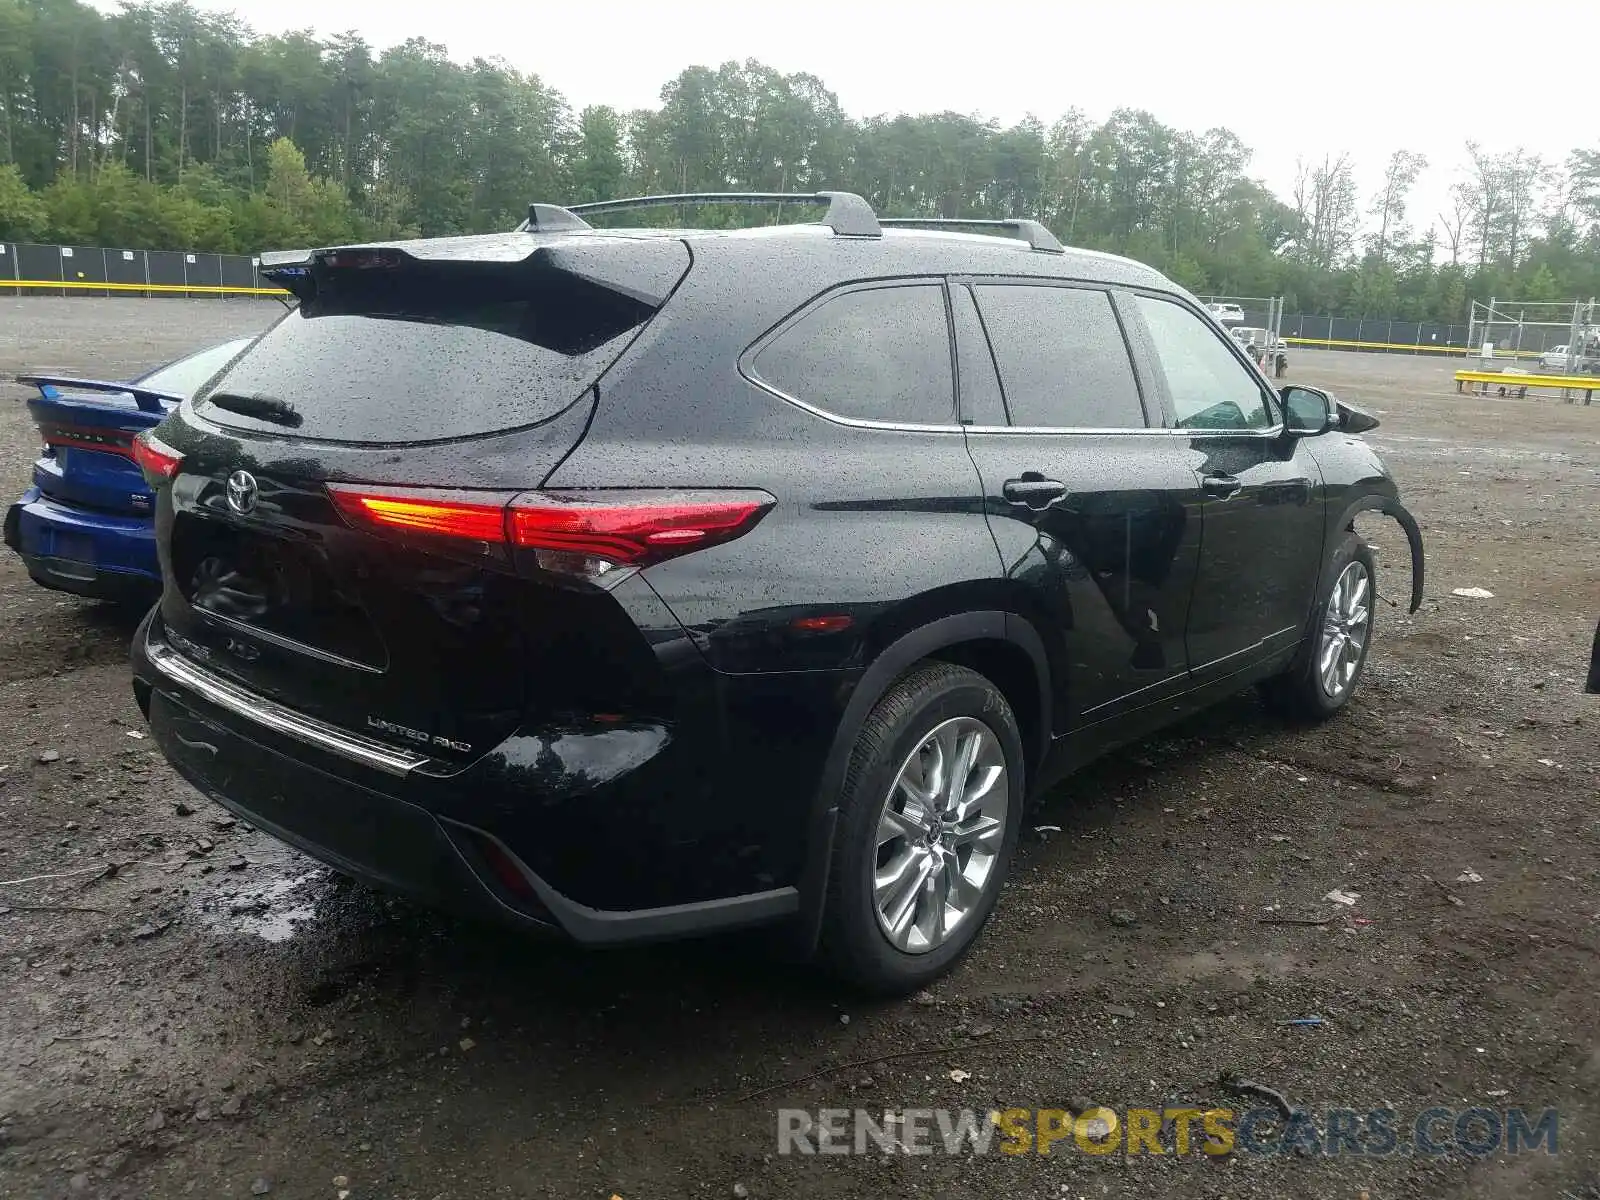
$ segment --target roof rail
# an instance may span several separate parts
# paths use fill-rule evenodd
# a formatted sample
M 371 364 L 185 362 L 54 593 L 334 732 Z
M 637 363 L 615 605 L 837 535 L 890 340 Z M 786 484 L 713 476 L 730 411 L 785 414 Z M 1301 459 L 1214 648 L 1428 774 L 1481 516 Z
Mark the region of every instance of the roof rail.
M 754 192 L 708 192 L 644 196 L 587 203 L 569 206 L 565 211 L 581 220 L 583 215 L 643 208 L 699 203 L 774 204 L 788 202 L 827 204 L 827 211 L 823 220 L 837 235 L 873 238 L 881 234 L 879 222 L 870 205 L 859 194 L 837 191 L 820 191 L 813 193 Z
M 1041 222 L 1029 219 L 1009 219 L 913 218 L 879 218 L 879 224 L 883 226 L 943 228 L 948 227 L 993 228 L 1005 229 L 1017 234 L 1029 244 L 1032 249 L 1054 253 L 1065 253 L 1065 247 Z
M 529 203 L 528 208 L 528 217 L 518 231 L 542 232 L 589 229 L 590 225 L 568 208 L 544 203 Z

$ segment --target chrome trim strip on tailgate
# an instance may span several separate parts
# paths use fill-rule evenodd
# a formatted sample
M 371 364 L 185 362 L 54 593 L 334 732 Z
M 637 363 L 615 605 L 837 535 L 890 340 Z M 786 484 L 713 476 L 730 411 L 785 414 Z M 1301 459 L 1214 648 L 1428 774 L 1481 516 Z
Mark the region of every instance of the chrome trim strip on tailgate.
M 348 760 L 401 777 L 428 760 L 427 756 L 391 747 L 299 713 L 251 693 L 193 665 L 169 647 L 147 637 L 146 654 L 151 666 L 166 678 L 193 691 L 212 704 L 280 734 L 304 741 Z

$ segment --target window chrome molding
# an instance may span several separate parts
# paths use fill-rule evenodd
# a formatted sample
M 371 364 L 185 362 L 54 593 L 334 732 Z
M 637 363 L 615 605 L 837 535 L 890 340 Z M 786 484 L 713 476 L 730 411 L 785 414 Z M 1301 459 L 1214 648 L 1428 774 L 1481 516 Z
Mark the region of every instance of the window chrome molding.
M 1280 437 L 1284 434 L 1286 426 L 1281 422 L 1263 429 L 1234 430 L 1219 428 L 1197 428 L 1177 427 L 1174 432 L 1192 437 L 1241 439 L 1246 438 L 1273 439 Z
M 744 375 L 747 381 L 776 398 L 832 423 L 844 426 L 885 431 L 954 434 L 1034 434 L 1171 435 L 1187 432 L 1164 427 L 1058 427 L 967 425 L 953 422 L 938 423 L 895 422 L 845 416 L 826 410 L 788 394 L 751 373 Z
M 849 427 L 904 432 L 960 433 L 966 428 L 955 422 L 930 423 L 896 422 L 865 418 L 851 417 L 831 412 L 791 395 L 762 379 L 751 370 L 741 372 L 746 381 L 776 398 L 832 423 Z
M 1281 423 L 1264 429 L 1239 430 L 1153 426 L 1137 427 L 1077 427 L 966 425 L 955 423 L 928 423 L 894 422 L 844 416 L 829 411 L 790 395 L 758 377 L 745 375 L 748 382 L 774 397 L 833 424 L 849 427 L 892 432 L 917 433 L 1008 435 L 1137 436 L 1158 436 L 1184 438 L 1273 439 L 1283 436 L 1286 427 Z
M 1007 435 L 1012 434 L 1093 436 L 1172 436 L 1181 434 L 1185 431 L 1162 427 L 1140 427 L 1004 426 L 963 426 L 966 432 L 973 433 Z

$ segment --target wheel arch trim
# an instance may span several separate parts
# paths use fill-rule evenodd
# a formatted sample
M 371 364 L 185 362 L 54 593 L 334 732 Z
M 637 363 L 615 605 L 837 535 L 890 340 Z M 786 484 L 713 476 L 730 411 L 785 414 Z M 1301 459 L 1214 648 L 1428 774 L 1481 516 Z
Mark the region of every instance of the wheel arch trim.
M 1425 561 L 1424 546 L 1420 528 L 1416 520 L 1394 494 L 1368 493 L 1346 503 L 1333 526 L 1334 531 L 1350 528 L 1355 517 L 1364 511 L 1378 511 L 1393 518 L 1401 527 L 1405 534 L 1410 548 L 1412 575 L 1412 591 L 1408 612 L 1415 613 L 1422 603 L 1425 578 Z M 1319 585 L 1319 595 L 1328 582 L 1323 579 Z
M 1039 692 L 1038 745 L 1027 747 L 1034 767 L 1042 762 L 1051 737 L 1051 675 L 1043 640 L 1027 618 L 1002 610 L 981 610 L 945 616 L 913 629 L 883 648 L 871 661 L 852 691 L 839 722 L 810 808 L 805 832 L 807 849 L 800 885 L 800 939 L 805 953 L 815 950 L 820 934 L 839 808 L 838 799 L 858 733 L 876 703 L 911 666 L 950 647 L 974 641 L 1000 641 L 1018 647 L 1031 659 Z

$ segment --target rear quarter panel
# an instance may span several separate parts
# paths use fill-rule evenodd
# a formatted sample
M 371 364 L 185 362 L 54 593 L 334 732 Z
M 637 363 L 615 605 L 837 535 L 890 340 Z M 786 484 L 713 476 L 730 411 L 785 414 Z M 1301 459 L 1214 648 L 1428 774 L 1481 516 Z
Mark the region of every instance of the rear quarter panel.
M 596 414 L 584 440 L 546 482 L 549 487 L 761 488 L 776 502 L 753 531 L 734 541 L 650 567 L 643 576 L 684 627 L 711 670 L 712 702 L 682 708 L 679 735 L 695 742 L 716 766 L 712 792 L 741 798 L 752 859 L 764 862 L 764 882 L 793 883 L 804 856 L 805 823 L 841 718 L 867 663 L 904 632 L 951 613 L 996 607 L 1000 572 L 998 551 L 983 515 L 979 479 L 960 430 L 892 430 L 843 425 L 791 404 L 744 378 L 736 364 L 747 345 L 813 292 L 791 280 L 771 291 L 699 265 L 644 338 L 600 382 Z M 815 617 L 847 618 L 819 631 L 803 624 Z M 815 292 L 837 280 L 818 277 Z

